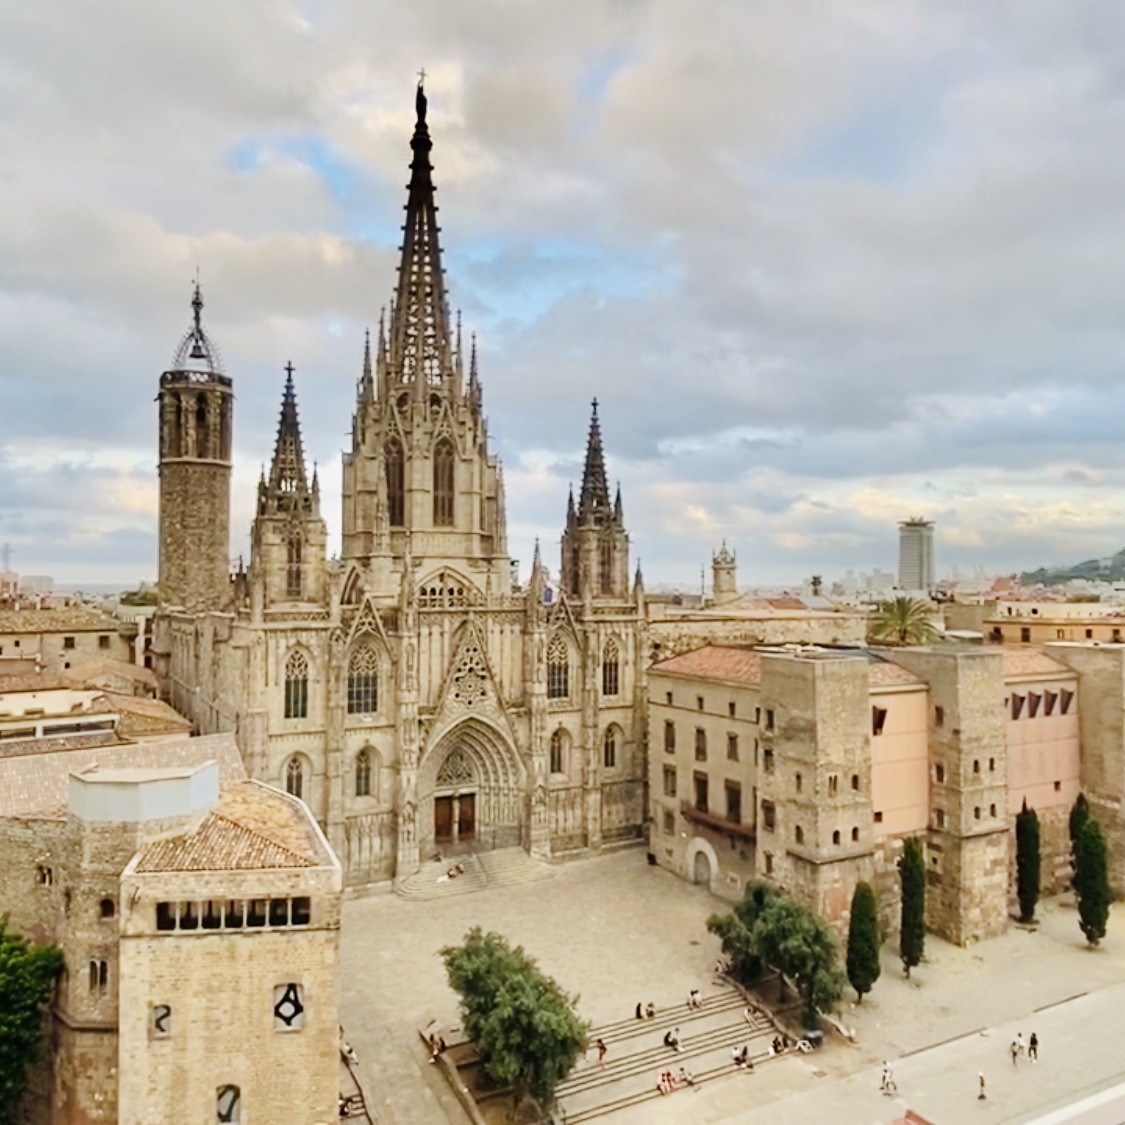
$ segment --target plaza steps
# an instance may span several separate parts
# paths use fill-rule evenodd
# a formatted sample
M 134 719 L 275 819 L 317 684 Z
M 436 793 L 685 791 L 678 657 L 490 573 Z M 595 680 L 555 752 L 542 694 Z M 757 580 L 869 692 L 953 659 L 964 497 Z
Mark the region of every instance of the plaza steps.
M 509 848 L 495 851 L 463 854 L 423 864 L 420 870 L 396 886 L 395 893 L 404 898 L 420 900 L 433 900 L 467 894 L 490 888 L 517 886 L 553 877 L 554 873 L 550 866 L 533 858 L 521 848 Z M 446 877 L 447 870 L 457 862 L 464 866 L 464 874 L 453 878 Z

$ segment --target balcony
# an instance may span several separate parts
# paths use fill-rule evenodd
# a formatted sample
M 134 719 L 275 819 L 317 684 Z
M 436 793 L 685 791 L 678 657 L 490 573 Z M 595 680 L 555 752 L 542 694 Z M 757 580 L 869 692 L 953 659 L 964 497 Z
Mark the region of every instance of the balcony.
M 743 840 L 754 842 L 756 838 L 756 833 L 753 826 L 743 824 L 730 821 L 713 813 L 699 810 L 687 801 L 682 801 L 681 806 L 681 813 L 690 823 Z

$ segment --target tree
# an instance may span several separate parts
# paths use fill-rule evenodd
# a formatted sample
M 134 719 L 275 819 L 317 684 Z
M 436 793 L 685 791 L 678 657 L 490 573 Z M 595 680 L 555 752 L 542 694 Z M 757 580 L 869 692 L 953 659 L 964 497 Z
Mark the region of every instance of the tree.
M 900 596 L 891 600 L 877 603 L 874 620 L 870 624 L 869 635 L 872 640 L 903 644 L 920 644 L 929 642 L 936 637 L 937 631 L 931 622 L 927 603 L 923 600 Z
M 1094 817 L 1088 816 L 1081 828 L 1075 852 L 1075 878 L 1074 882 L 1080 927 L 1090 945 L 1096 946 L 1105 935 L 1111 897 L 1108 876 L 1107 840 L 1104 829 Z
M 1025 798 L 1021 810 L 1016 819 L 1016 838 L 1017 894 L 1020 910 L 1020 921 L 1026 923 L 1033 919 L 1040 889 L 1040 871 L 1041 867 L 1039 822 L 1035 809 L 1029 809 Z
M 720 937 L 722 951 L 730 960 L 732 967 L 731 975 L 742 985 L 754 984 L 762 976 L 764 965 L 754 939 L 754 926 L 766 907 L 778 898 L 778 892 L 769 884 L 761 882 L 747 884 L 740 902 L 727 914 L 710 916 L 706 923 L 708 931 Z
M 1072 856 L 1076 854 L 1077 844 L 1083 826 L 1090 816 L 1089 806 L 1084 794 L 1080 792 L 1077 797 L 1070 812 L 1068 825 Z
M 846 971 L 848 980 L 857 994 L 858 1002 L 862 1002 L 863 995 L 870 991 L 880 974 L 880 940 L 877 901 L 874 890 L 869 883 L 860 880 L 855 887 L 851 908 L 846 958 Z
M 7 916 L 0 917 L 0 1125 L 15 1123 L 17 1107 L 26 1087 L 28 1067 L 38 1056 L 43 1036 L 43 1008 L 51 997 L 55 980 L 63 965 L 62 954 L 55 946 L 35 946 L 7 929 Z
M 911 968 L 919 964 L 923 956 L 925 935 L 925 861 L 921 841 L 914 836 L 905 841 L 902 855 L 898 862 L 901 890 L 900 954 L 908 980 Z
M 516 1108 L 529 1096 L 545 1108 L 554 1101 L 554 1092 L 586 1048 L 590 1027 L 575 1012 L 576 997 L 568 996 L 553 979 L 547 977 L 521 947 L 511 948 L 501 935 L 472 928 L 461 945 L 441 949 L 450 985 L 460 995 L 465 1031 L 477 1047 L 485 1073 L 497 1083 L 511 1087 Z

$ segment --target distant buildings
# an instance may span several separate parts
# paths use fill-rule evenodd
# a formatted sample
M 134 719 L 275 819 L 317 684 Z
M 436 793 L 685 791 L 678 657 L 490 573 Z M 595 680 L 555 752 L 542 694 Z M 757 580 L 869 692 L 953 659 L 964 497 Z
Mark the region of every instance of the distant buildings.
M 899 550 L 898 585 L 900 589 L 908 591 L 929 591 L 935 586 L 933 535 L 934 523 L 915 516 L 899 524 Z

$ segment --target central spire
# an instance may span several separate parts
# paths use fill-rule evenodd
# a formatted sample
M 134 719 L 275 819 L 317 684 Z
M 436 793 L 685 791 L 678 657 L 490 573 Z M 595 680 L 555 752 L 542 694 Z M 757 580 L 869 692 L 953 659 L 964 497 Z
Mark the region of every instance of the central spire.
M 303 496 L 308 490 L 293 378 L 294 368 L 290 361 L 285 368 L 287 377 L 282 401 L 276 445 L 270 472 L 268 486 L 270 491 L 275 497 L 292 496 Z
M 592 412 L 588 438 L 585 465 L 578 510 L 579 523 L 591 522 L 600 524 L 610 517 L 612 509 L 610 503 L 596 398 L 592 403 Z
M 429 156 L 432 146 L 426 119 L 427 101 L 421 79 L 416 94 L 416 124 L 411 144 L 413 154 L 400 266 L 390 334 L 390 366 L 393 379 L 414 386 L 415 397 L 422 398 L 428 389 L 454 383 L 451 349 L 450 325 L 441 260 L 435 193 Z

